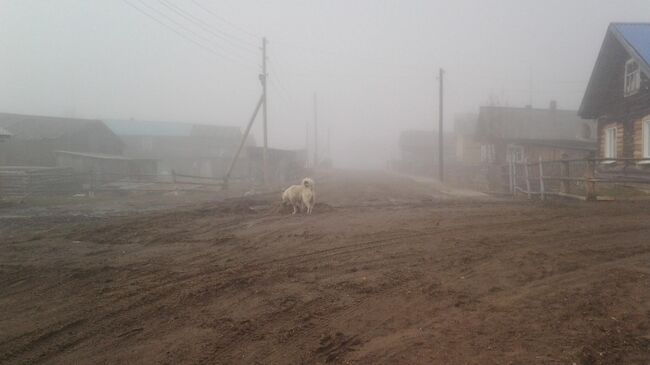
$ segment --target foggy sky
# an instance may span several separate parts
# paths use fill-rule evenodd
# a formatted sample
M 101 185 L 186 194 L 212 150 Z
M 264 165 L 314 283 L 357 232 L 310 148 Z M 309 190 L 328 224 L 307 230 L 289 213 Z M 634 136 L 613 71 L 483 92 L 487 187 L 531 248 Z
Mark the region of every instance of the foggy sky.
M 534 107 L 546 107 L 553 98 L 561 109 L 578 108 L 607 26 L 611 21 L 647 21 L 650 8 L 648 0 L 569 0 L 437 1 L 321 0 L 226 1 L 194 0 L 219 16 L 210 14 L 190 0 L 172 0 L 175 5 L 209 25 L 210 33 L 168 9 L 159 0 L 127 0 L 214 51 L 210 52 L 185 39 L 132 8 L 123 0 L 0 0 L 0 111 L 89 118 L 162 120 L 245 126 L 260 93 L 259 68 L 261 61 L 258 35 L 268 37 L 270 66 L 269 123 L 271 147 L 303 148 L 305 144 L 305 124 L 313 120 L 312 103 L 313 93 L 318 92 L 321 145 L 324 154 L 326 130 L 330 127 L 334 163 L 344 167 L 378 167 L 397 155 L 397 136 L 401 129 L 432 129 L 437 125 L 438 67 L 446 69 L 445 123 L 450 129 L 455 113 L 474 112 L 491 98 L 503 105 L 523 106 L 529 103 L 531 72 Z M 144 5 L 142 1 L 195 32 L 188 33 Z M 253 131 L 258 142 L 262 140 L 259 119 Z

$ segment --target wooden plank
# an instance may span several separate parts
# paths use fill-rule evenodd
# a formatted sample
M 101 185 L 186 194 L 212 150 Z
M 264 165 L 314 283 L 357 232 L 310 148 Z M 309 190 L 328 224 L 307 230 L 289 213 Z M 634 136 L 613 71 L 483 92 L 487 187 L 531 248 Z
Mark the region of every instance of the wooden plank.
M 524 164 L 525 173 L 526 187 L 528 198 L 530 201 L 531 197 L 531 190 L 529 172 L 529 166 L 526 162 L 526 164 Z
M 540 198 L 541 200 L 545 200 L 544 178 L 543 169 L 543 164 L 541 156 L 539 158 L 539 174 L 540 194 Z

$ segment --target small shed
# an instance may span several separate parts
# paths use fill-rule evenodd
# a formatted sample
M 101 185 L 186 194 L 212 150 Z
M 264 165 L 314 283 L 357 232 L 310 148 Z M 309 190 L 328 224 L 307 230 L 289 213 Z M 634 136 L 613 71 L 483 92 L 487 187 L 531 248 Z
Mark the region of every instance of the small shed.
M 131 159 L 117 155 L 113 155 L 93 153 L 83 153 L 67 151 L 55 151 L 57 166 L 71 168 L 75 173 L 92 175 L 96 178 L 106 181 L 111 181 L 118 180 L 129 175 L 129 167 Z

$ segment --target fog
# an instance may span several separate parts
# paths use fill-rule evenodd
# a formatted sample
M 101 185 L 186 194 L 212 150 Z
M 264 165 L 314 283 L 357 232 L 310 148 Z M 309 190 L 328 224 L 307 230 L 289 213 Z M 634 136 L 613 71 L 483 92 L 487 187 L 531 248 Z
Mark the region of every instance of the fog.
M 607 26 L 612 21 L 643 21 L 650 12 L 650 2 L 644 0 L 502 1 L 365 1 L 284 1 L 133 0 L 123 1 L 39 0 L 0 1 L 0 52 L 3 56 L 0 71 L 0 111 L 60 116 L 193 122 L 239 126 L 243 130 L 260 94 L 261 35 L 269 38 L 269 138 L 271 147 L 298 149 L 305 146 L 305 125 L 313 122 L 312 95 L 317 92 L 322 155 L 325 151 L 327 130 L 330 129 L 333 163 L 340 167 L 380 167 L 396 155 L 398 132 L 404 129 L 433 129 L 437 124 L 438 68 L 445 68 L 445 128 L 452 128 L 454 114 L 476 111 L 490 99 L 504 105 L 546 107 L 553 98 L 563 110 L 578 108 Z M 259 144 L 262 135 L 260 119 L 252 130 Z M 198 20 L 191 22 L 179 14 L 178 9 Z

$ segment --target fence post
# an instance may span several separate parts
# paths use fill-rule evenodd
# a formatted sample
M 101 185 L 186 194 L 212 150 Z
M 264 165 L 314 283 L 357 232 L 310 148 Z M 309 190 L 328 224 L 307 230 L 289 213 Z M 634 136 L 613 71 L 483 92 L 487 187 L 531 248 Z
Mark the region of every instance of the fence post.
M 512 172 L 511 174 L 512 167 L 510 163 L 510 161 L 509 160 L 507 165 L 508 169 L 508 172 L 507 176 L 508 180 L 508 193 L 511 193 L 512 191 Z
M 529 175 L 529 166 L 527 158 L 525 161 L 524 159 L 524 165 L 525 169 L 524 171 L 526 184 L 527 194 L 529 201 L 531 198 L 531 191 Z
M 516 196 L 517 190 L 517 174 L 516 163 L 514 160 L 510 163 L 512 163 L 512 170 L 513 188 L 513 192 L 512 190 L 513 198 L 517 197 Z
M 89 197 L 94 197 L 95 195 L 95 172 L 94 170 L 90 172 L 90 176 L 89 193 Z
M 176 183 L 176 174 L 174 169 L 171 169 L 172 180 L 174 187 L 174 195 L 177 196 L 178 194 L 178 187 Z
M 561 164 L 560 175 L 562 179 L 560 183 L 560 192 L 566 194 L 570 193 L 570 181 L 566 179 L 570 177 L 568 156 L 566 153 L 562 153 L 561 158 L 562 159 Z
M 543 157 L 539 156 L 539 174 L 540 194 L 540 198 L 541 200 L 545 200 L 545 189 L 544 184 L 543 167 L 542 158 Z
M 595 168 L 596 164 L 593 157 L 587 158 L 587 162 L 584 176 L 585 186 L 585 199 L 588 201 L 592 201 L 597 200 L 594 177 L 595 179 Z

